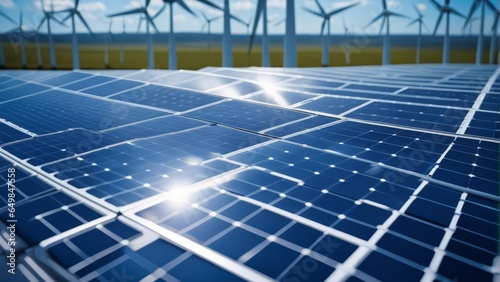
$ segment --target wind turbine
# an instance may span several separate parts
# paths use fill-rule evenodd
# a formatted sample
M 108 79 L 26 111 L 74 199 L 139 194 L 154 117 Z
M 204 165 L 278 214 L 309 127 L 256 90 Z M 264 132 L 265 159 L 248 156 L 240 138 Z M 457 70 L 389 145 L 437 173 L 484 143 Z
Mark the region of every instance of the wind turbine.
M 443 64 L 449 64 L 450 60 L 450 34 L 449 36 L 450 30 L 450 15 L 453 14 L 460 17 L 464 18 L 466 17 L 454 9 L 450 7 L 450 0 L 445 0 L 445 4 L 441 5 L 435 0 L 429 0 L 440 12 L 433 34 L 434 37 L 439 27 L 444 14 L 446 14 L 446 20 L 445 33 L 443 47 Z
M 385 24 L 387 23 L 386 28 L 386 35 L 384 36 L 383 45 L 383 56 L 382 65 L 386 65 L 390 64 L 390 16 L 394 16 L 398 17 L 407 18 L 407 17 L 401 14 L 388 10 L 387 4 L 387 0 L 382 0 L 383 7 L 383 11 L 368 24 L 365 28 L 369 26 L 381 18 L 383 19 L 381 27 L 381 32 L 383 29 Z
M 205 21 L 205 22 L 202 27 L 202 32 L 207 26 L 208 34 L 208 48 L 210 51 L 211 47 L 211 41 L 210 37 L 211 33 L 211 24 L 212 22 L 221 18 L 223 17 L 221 16 L 214 17 L 212 18 L 208 18 L 202 11 L 201 13 L 202 15 Z
M 419 25 L 419 31 L 417 39 L 416 62 L 418 64 L 419 64 L 421 60 L 420 61 L 421 55 L 421 48 L 422 26 L 426 27 L 427 28 L 424 22 L 423 21 L 423 16 L 419 9 L 413 4 L 414 7 L 419 17 L 410 22 L 407 26 L 408 27 L 416 23 L 420 24 Z
M 329 65 L 329 49 L 330 27 L 330 21 L 332 16 L 355 6 L 359 4 L 359 2 L 326 13 L 322 6 L 320 4 L 318 0 L 315 1 L 320 11 L 319 13 L 315 11 L 309 9 L 305 7 L 303 9 L 310 13 L 319 17 L 323 19 L 321 30 L 321 34 L 323 38 L 322 63 L 321 65 L 325 67 Z M 327 36 L 323 35 L 324 31 L 325 25 L 327 26 Z
M 0 36 L 0 68 L 4 68 L 5 63 L 5 59 L 3 49 L 3 43 L 1 39 L 1 33 Z M 0 16 L 1 16 L 5 18 L 9 21 L 13 23 L 14 24 L 18 24 L 12 18 L 8 16 L 4 13 L 1 10 L 0 12 Z
M 345 45 L 345 59 L 346 65 L 349 65 L 350 63 L 350 46 L 348 42 L 348 38 L 349 30 L 347 26 L 344 18 L 342 18 L 343 23 L 344 35 L 344 40 L 346 44 Z
M 56 61 L 54 45 L 52 36 L 51 27 L 51 19 L 55 20 L 57 22 L 62 25 L 64 24 L 58 20 L 54 17 L 53 0 L 50 2 L 51 10 L 49 11 L 46 10 L 44 4 L 45 0 L 40 0 L 42 7 L 42 8 L 44 15 L 42 19 L 37 28 L 38 31 L 46 21 L 47 25 L 47 32 L 48 37 L 49 51 L 50 63 L 51 69 L 56 69 Z
M 75 14 L 85 26 L 91 35 L 92 34 L 93 34 L 89 26 L 82 16 L 80 12 L 78 10 L 79 0 L 75 0 L 75 4 L 73 8 L 70 8 L 66 10 L 60 11 L 57 12 L 60 13 L 69 12 L 69 15 L 62 21 L 64 22 L 70 18 L 71 18 L 72 24 L 72 45 L 73 69 L 80 69 L 80 64 L 78 48 L 78 41 L 76 31 L 76 29 Z
M 105 46 L 104 61 L 104 65 L 107 67 L 109 67 L 109 48 L 108 39 L 114 40 L 114 36 L 111 31 L 113 21 L 112 17 L 109 22 L 109 27 L 108 32 L 105 36 Z
M 122 35 L 120 45 L 120 54 L 119 56 L 120 64 L 123 64 L 124 60 L 124 41 L 126 32 L 125 27 L 125 19 L 126 18 L 122 17 Z
M 269 67 L 270 65 L 269 45 L 268 30 L 268 21 L 267 4 L 267 0 L 258 0 L 257 5 L 256 12 L 253 24 L 252 32 L 250 36 L 249 45 L 249 54 L 251 51 L 257 27 L 259 23 L 260 18 L 261 14 L 263 18 L 263 25 L 262 23 L 263 28 L 262 41 L 262 67 Z
M 157 33 L 159 31 L 154 23 L 153 19 L 147 10 L 151 0 L 145 0 L 145 5 L 142 7 L 110 15 L 107 17 L 115 17 L 120 16 L 140 14 L 144 16 L 146 21 L 146 31 L 148 39 L 148 45 L 147 49 L 148 55 L 148 69 L 154 69 L 154 56 L 153 37 L 150 31 L 150 26 L 151 24 Z M 155 17 L 159 15 L 158 12 Z
M 489 64 L 494 64 L 495 57 L 497 46 L 497 40 L 498 26 L 500 15 L 500 6 L 499 8 L 495 8 L 495 6 L 490 2 L 492 1 L 488 1 L 487 3 L 490 7 L 490 9 L 494 9 L 495 11 L 495 15 L 494 22 L 492 28 L 492 36 L 490 45 Z
M 23 16 L 22 9 L 20 12 L 19 25 L 15 28 L 9 31 L 9 33 L 11 33 L 18 32 L 19 34 L 18 38 L 20 51 L 21 53 L 21 57 L 22 67 L 23 69 L 27 67 L 27 63 L 26 56 L 24 41 L 23 19 Z
M 472 36 L 472 32 L 473 26 L 476 21 L 480 20 L 480 18 L 479 17 L 475 17 L 471 19 L 468 24 L 469 30 L 469 36 Z M 463 30 L 465 36 L 466 31 L 466 27 L 464 25 Z
M 468 15 L 464 24 L 464 28 L 471 20 L 473 15 L 479 7 L 481 7 L 480 24 L 480 29 L 478 37 L 477 47 L 476 54 L 476 64 L 481 64 L 483 55 L 484 43 L 484 31 L 485 17 L 486 7 L 491 8 L 488 4 L 487 6 L 488 0 L 474 0 L 474 1 L 471 7 Z M 493 12 L 496 12 L 496 9 L 492 9 Z
M 286 7 L 285 30 L 284 42 L 283 61 L 283 65 L 286 69 L 286 67 L 297 67 L 297 44 L 296 40 L 295 19 L 295 5 L 294 0 L 286 0 Z

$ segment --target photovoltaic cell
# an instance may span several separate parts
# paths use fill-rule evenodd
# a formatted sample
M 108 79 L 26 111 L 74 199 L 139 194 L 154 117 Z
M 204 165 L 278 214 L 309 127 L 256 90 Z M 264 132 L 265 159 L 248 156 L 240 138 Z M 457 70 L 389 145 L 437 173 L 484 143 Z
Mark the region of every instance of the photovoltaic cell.
M 383 67 L 310 68 L 290 69 L 266 68 L 207 68 L 201 71 L 0 71 L 0 192 L 0 224 L 2 229 L 0 281 L 7 275 L 9 214 L 8 168 L 15 168 L 16 232 L 16 277 L 22 280 L 89 281 L 139 280 L 148 281 L 403 281 L 495 280 L 499 257 L 499 151 L 497 101 L 499 87 L 497 66 L 483 65 L 401 65 Z

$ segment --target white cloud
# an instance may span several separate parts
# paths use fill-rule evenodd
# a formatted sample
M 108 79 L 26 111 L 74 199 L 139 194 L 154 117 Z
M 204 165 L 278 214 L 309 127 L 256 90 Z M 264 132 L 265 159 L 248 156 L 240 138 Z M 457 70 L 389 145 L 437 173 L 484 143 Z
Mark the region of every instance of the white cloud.
M 422 3 L 421 3 L 417 4 L 417 6 L 418 10 L 423 11 L 427 10 L 427 5 Z
M 231 3 L 231 10 L 245 10 L 245 11 L 254 9 L 254 3 L 249 0 L 238 0 Z
M 267 1 L 268 7 L 282 8 L 285 8 L 286 6 L 286 4 L 285 0 L 269 0 Z
M 177 14 L 175 15 L 174 16 L 174 21 L 177 22 L 182 23 L 187 22 L 188 19 L 187 18 L 185 14 Z
M 53 7 L 54 11 L 58 11 L 74 7 L 74 1 L 70 0 L 52 0 L 54 1 L 48 0 L 42 0 L 45 8 L 46 10 L 50 10 L 53 5 Z M 34 3 L 35 8 L 39 10 L 42 10 L 42 2 L 39 0 L 35 0 Z
M 393 0 L 388 0 L 387 2 L 388 8 L 398 8 L 402 5 L 401 4 L 399 1 Z
M 12 0 L 0 0 L 0 6 L 4 8 L 14 8 L 16 6 Z
M 331 4 L 331 7 L 334 9 L 342 8 L 343 7 L 354 4 L 359 2 L 361 4 L 358 6 L 364 6 L 368 5 L 368 0 L 360 0 L 362 1 L 354 0 L 347 0 L 345 1 L 335 2 Z

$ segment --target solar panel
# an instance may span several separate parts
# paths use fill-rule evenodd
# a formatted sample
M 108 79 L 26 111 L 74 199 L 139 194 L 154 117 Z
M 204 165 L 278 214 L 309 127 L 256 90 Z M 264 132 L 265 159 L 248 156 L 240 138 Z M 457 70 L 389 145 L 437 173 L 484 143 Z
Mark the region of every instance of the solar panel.
M 499 278 L 500 124 L 499 106 L 500 72 L 495 66 L 451 65 L 380 66 L 290 69 L 270 68 L 206 68 L 200 71 L 0 71 L 0 212 L 1 280 L 13 280 L 8 270 L 16 267 L 16 279 L 54 281 L 378 281 L 494 281 Z M 10 250 L 12 240 L 16 241 L 15 251 Z

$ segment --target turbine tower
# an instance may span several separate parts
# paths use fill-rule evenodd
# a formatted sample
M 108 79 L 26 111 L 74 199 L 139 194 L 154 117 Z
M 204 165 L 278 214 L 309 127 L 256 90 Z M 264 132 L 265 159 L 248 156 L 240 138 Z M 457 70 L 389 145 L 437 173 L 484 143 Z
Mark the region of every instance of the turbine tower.
M 0 37 L 0 68 L 4 68 L 5 64 L 5 59 L 3 49 L 3 43 L 1 39 L 1 34 Z M 17 23 L 12 18 L 8 16 L 4 13 L 1 10 L 0 12 L 0 16 L 4 17 L 5 18 L 12 23 L 17 25 Z
M 262 26 L 263 28 L 262 39 L 262 67 L 269 67 L 270 65 L 269 45 L 268 28 L 267 0 L 258 0 L 257 5 L 255 17 L 253 23 L 252 34 L 251 32 L 249 43 L 249 53 L 251 52 L 256 31 L 261 16 L 261 14 L 263 18 L 263 22 Z
M 450 15 L 453 14 L 460 17 L 464 18 L 466 17 L 454 9 L 450 7 L 450 0 L 445 0 L 445 4 L 441 5 L 435 0 L 429 0 L 440 12 L 433 34 L 434 37 L 439 27 L 444 14 L 446 14 L 446 20 L 445 33 L 443 47 L 443 64 L 449 64 L 450 60 L 450 34 L 449 36 L 450 30 Z
M 286 69 L 288 67 L 290 68 L 297 67 L 297 44 L 296 40 L 295 19 L 295 0 L 286 0 L 286 8 L 285 31 L 284 42 L 283 61 L 283 65 Z
M 369 26 L 381 18 L 383 19 L 381 27 L 381 32 L 383 29 L 385 24 L 387 24 L 386 27 L 386 35 L 384 36 L 383 47 L 383 56 L 382 65 L 386 65 L 390 64 L 390 17 L 393 16 L 397 17 L 408 18 L 407 17 L 401 14 L 388 10 L 387 4 L 387 0 L 382 0 L 383 7 L 383 11 L 368 24 L 365 28 Z
M 40 0 L 42 7 L 43 12 L 44 14 L 42 19 L 37 28 L 37 30 L 41 30 L 40 29 L 45 22 L 47 23 L 47 29 L 48 41 L 49 49 L 50 65 L 51 69 L 56 69 L 56 61 L 54 45 L 52 36 L 51 27 L 51 20 L 54 20 L 60 24 L 63 25 L 63 23 L 58 20 L 54 16 L 53 4 L 53 0 L 51 2 L 51 10 L 49 11 L 46 10 L 44 4 L 45 0 Z
M 105 36 L 105 46 L 104 61 L 104 65 L 107 67 L 109 67 L 109 44 L 108 39 L 114 40 L 115 37 L 114 36 L 111 30 L 113 21 L 112 18 L 109 22 L 109 27 L 108 32 Z
M 122 17 L 122 35 L 120 45 L 120 54 L 119 56 L 120 64 L 123 64 L 124 60 L 124 43 L 126 31 L 125 26 L 125 19 L 126 18 Z
M 484 44 L 484 29 L 485 19 L 486 7 L 491 8 L 488 4 L 487 6 L 488 0 L 474 0 L 474 1 L 471 7 L 468 15 L 464 24 L 464 28 L 472 19 L 473 14 L 477 11 L 478 8 L 481 8 L 480 23 L 480 29 L 478 37 L 476 55 L 476 64 L 478 65 L 482 63 Z M 496 9 L 492 9 L 493 12 L 496 12 Z
M 211 31 L 211 24 L 212 22 L 221 18 L 222 18 L 222 16 L 212 17 L 214 18 L 209 18 L 204 14 L 206 13 L 201 12 L 203 19 L 204 17 L 205 22 L 202 27 L 202 32 L 207 26 L 208 38 L 207 46 L 210 51 L 211 47 L 211 37 L 210 39 Z
M 349 65 L 350 63 L 350 46 L 348 42 L 348 40 L 349 30 L 347 26 L 344 18 L 342 18 L 344 32 L 345 50 L 345 61 L 346 65 Z
M 419 25 L 419 31 L 417 39 L 416 59 L 416 63 L 419 64 L 421 61 L 421 46 L 422 32 L 422 28 L 423 26 L 427 28 L 424 22 L 423 21 L 423 16 L 419 9 L 414 5 L 413 5 L 418 15 L 418 18 L 415 19 L 407 25 L 407 27 L 411 26 L 416 23 L 420 24 Z
M 495 15 L 494 22 L 492 28 L 492 36 L 490 44 L 489 64 L 494 64 L 496 51 L 497 49 L 497 40 L 498 26 L 500 15 L 500 6 L 499 8 L 495 8 L 495 6 L 490 2 L 492 1 L 488 1 L 487 4 L 491 7 L 489 8 L 495 10 Z
M 303 9 L 310 13 L 319 17 L 323 19 L 321 30 L 321 35 L 323 38 L 322 63 L 322 66 L 327 67 L 329 64 L 329 50 L 330 28 L 330 21 L 332 16 L 355 6 L 359 4 L 359 2 L 326 13 L 322 6 L 320 4 L 318 0 L 315 1 L 320 11 L 319 13 L 315 11 L 309 9 L 305 7 Z M 324 32 L 325 24 L 327 27 L 327 33 L 325 37 Z
M 57 12 L 60 13 L 69 12 L 69 15 L 62 21 L 64 22 L 70 18 L 71 18 L 72 24 L 72 49 L 73 65 L 73 69 L 80 69 L 80 64 L 78 48 L 78 41 L 76 31 L 76 29 L 75 14 L 85 26 L 91 35 L 93 33 L 92 32 L 86 21 L 84 19 L 81 14 L 78 10 L 79 0 L 75 0 L 75 4 L 73 8 L 70 8 L 66 10 L 61 11 Z
M 139 14 L 143 15 L 146 21 L 146 31 L 148 39 L 148 46 L 147 50 L 148 54 L 148 69 L 154 69 L 154 56 L 153 37 L 150 31 L 150 26 L 151 24 L 157 33 L 159 31 L 154 23 L 153 19 L 147 10 L 151 0 L 145 0 L 145 5 L 142 7 L 127 11 L 113 14 L 107 17 L 113 17 Z M 155 17 L 160 14 L 158 12 Z
M 223 9 L 217 6 L 212 4 L 211 6 L 220 10 L 223 11 L 223 23 L 224 21 L 223 29 L 222 46 L 223 50 L 222 61 L 222 67 L 233 67 L 232 45 L 231 34 L 230 19 L 234 19 L 244 25 L 247 25 L 244 21 L 230 14 L 230 9 L 229 0 L 224 0 L 224 4 Z M 200 1 L 202 0 L 197 0 Z M 207 1 L 202 1 L 205 2 Z

